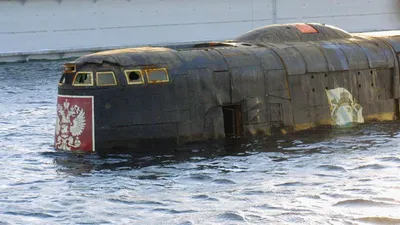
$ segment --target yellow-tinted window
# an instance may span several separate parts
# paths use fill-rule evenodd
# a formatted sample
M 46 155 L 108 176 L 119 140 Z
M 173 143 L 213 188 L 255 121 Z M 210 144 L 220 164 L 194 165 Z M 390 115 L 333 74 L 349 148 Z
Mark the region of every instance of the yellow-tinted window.
M 143 76 L 141 70 L 127 70 L 126 69 L 125 74 L 127 81 L 128 84 L 143 84 L 144 82 Z
M 160 68 L 162 69 L 150 69 L 146 70 L 146 72 L 149 84 L 150 83 L 156 83 L 169 82 L 169 79 L 167 71 L 165 68 Z
M 93 79 L 92 72 L 77 72 L 74 78 L 73 85 L 76 86 L 92 86 L 93 84 Z
M 58 83 L 59 86 L 61 86 L 65 84 L 65 75 L 62 75 Z
M 117 82 L 115 76 L 113 72 L 97 72 L 96 74 L 96 78 L 97 86 L 110 86 L 117 85 Z
M 76 72 L 76 66 L 75 64 L 67 63 L 65 64 L 64 65 L 64 73 L 72 73 Z

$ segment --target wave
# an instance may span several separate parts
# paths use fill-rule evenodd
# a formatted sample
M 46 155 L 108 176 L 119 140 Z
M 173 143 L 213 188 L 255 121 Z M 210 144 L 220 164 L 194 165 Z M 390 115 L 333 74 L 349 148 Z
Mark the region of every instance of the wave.
M 400 218 L 381 217 L 380 217 L 363 217 L 365 218 L 361 218 L 357 219 L 358 221 L 368 223 L 384 225 L 396 225 L 400 224 Z
M 374 207 L 378 206 L 379 207 L 396 206 L 395 204 L 391 204 L 389 203 L 376 201 L 360 199 L 352 199 L 350 200 L 346 200 L 337 202 L 334 206 L 342 206 L 361 207 Z

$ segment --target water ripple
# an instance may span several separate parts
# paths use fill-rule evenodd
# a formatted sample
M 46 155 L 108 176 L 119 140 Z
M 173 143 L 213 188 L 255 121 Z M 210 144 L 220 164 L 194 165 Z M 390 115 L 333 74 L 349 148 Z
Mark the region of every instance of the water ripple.
M 330 165 L 320 165 L 322 166 L 318 166 L 317 169 L 329 171 L 347 172 L 348 171 L 344 168 L 340 166 Z
M 361 222 L 370 223 L 368 224 L 383 225 L 396 225 L 400 224 L 400 218 L 396 218 L 380 217 L 366 217 L 362 218 L 358 218 L 357 220 Z
M 359 199 L 352 199 L 350 200 L 346 200 L 337 202 L 334 206 L 341 206 L 356 207 L 360 207 L 385 206 L 400 206 L 400 205 L 385 203 L 387 202 L 382 202 L 369 200 Z
M 400 122 L 365 124 L 347 129 L 318 129 L 285 135 L 278 135 L 252 141 L 235 139 L 211 144 L 205 143 L 183 146 L 176 149 L 160 149 L 142 154 L 127 153 L 121 154 L 79 154 L 52 150 L 55 120 L 57 84 L 64 61 L 50 62 L 36 62 L 0 65 L 0 157 L 3 161 L 0 165 L 0 224 L 186 224 L 389 224 L 400 224 L 399 166 Z
M 355 170 L 360 169 L 366 169 L 379 170 L 387 168 L 388 167 L 380 164 L 367 164 L 369 165 L 364 165 L 354 168 Z
M 219 213 L 218 218 L 222 219 L 226 221 L 226 220 L 235 221 L 245 221 L 243 217 L 235 213 L 231 212 L 226 212 L 222 214 L 220 214 Z

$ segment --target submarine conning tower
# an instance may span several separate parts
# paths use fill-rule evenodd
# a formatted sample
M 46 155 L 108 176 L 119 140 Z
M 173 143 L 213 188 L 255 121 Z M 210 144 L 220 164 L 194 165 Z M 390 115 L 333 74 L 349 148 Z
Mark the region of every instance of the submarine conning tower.
M 352 34 L 328 25 L 299 23 L 267 26 L 249 32 L 229 41 L 179 45 L 166 47 L 145 47 L 113 50 L 86 55 L 66 64 L 64 72 L 59 84 L 58 113 L 56 131 L 56 149 L 86 150 L 86 151 L 135 148 L 143 143 L 155 144 L 164 141 L 175 144 L 221 138 L 263 136 L 276 132 L 285 133 L 323 126 L 333 127 L 372 121 L 386 121 L 399 119 L 400 82 L 398 55 L 400 51 L 400 36 L 381 35 L 375 36 Z
M 259 28 L 251 31 L 247 33 L 236 38 L 235 40 L 241 42 L 246 42 L 262 46 L 268 43 L 297 42 L 320 41 L 325 41 L 335 39 L 340 39 L 351 38 L 352 35 L 343 30 L 340 29 L 333 26 L 315 23 L 311 24 L 305 24 L 290 24 L 272 25 Z

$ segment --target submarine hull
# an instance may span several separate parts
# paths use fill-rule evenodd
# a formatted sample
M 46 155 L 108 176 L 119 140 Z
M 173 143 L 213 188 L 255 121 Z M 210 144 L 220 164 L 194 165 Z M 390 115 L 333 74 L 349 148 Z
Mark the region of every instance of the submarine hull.
M 332 26 L 320 24 L 287 24 L 263 27 L 249 32 L 232 41 L 180 46 L 174 48 L 150 47 L 114 50 L 87 55 L 65 65 L 64 72 L 59 83 L 55 145 L 55 149 L 90 151 L 113 151 L 119 149 L 137 151 L 154 146 L 170 146 L 193 142 L 242 137 L 265 137 L 276 132 L 287 133 L 319 127 L 341 127 L 368 122 L 390 121 L 399 119 L 400 82 L 399 71 L 400 36 L 362 36 L 348 33 Z

